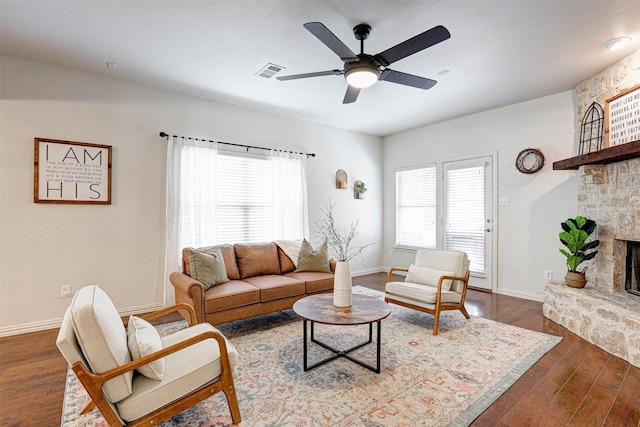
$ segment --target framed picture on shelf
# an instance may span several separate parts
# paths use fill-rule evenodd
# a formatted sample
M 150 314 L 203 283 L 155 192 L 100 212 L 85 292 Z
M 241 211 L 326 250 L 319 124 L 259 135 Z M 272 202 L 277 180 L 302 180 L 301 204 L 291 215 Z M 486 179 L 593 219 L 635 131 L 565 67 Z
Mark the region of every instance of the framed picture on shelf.
M 111 204 L 112 146 L 42 138 L 34 138 L 34 203 L 93 204 Z
M 606 147 L 611 147 L 640 140 L 640 85 L 635 86 L 620 93 L 606 100 L 605 105 L 605 115 L 606 119 L 605 138 Z

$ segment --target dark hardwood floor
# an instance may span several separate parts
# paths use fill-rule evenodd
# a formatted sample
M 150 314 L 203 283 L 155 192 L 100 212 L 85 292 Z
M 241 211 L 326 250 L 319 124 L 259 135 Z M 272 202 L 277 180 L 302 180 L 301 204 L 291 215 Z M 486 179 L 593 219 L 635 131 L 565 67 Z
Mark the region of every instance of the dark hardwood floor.
M 626 362 L 609 354 L 542 316 L 542 303 L 500 295 L 470 290 L 466 305 L 470 314 L 537 331 L 560 336 L 564 339 L 543 357 L 491 406 L 473 422 L 472 426 L 627 426 L 640 427 L 640 370 Z M 57 426 L 60 422 L 67 364 L 55 347 L 56 329 L 0 339 L 0 426 Z M 353 283 L 383 291 L 386 274 L 379 273 L 354 278 Z

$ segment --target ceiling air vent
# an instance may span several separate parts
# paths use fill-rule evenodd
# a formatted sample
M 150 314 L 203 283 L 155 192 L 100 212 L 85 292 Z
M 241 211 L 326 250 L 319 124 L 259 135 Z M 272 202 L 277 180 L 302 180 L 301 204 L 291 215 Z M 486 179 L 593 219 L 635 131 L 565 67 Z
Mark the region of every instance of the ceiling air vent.
M 269 63 L 263 67 L 260 71 L 256 73 L 257 76 L 267 78 L 271 78 L 284 69 L 286 68 L 272 63 Z

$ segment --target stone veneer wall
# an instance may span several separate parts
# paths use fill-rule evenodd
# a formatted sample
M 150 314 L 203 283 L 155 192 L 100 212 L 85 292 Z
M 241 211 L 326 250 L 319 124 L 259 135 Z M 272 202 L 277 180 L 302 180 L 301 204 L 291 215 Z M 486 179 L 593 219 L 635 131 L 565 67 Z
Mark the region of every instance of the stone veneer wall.
M 578 183 L 578 213 L 594 220 L 597 224 L 597 236 L 600 241 L 596 258 L 592 261 L 588 273 L 589 280 L 597 288 L 614 292 L 624 292 L 626 240 L 640 241 L 640 158 L 599 166 L 584 166 L 580 168 Z
M 596 166 L 582 166 L 578 172 L 577 213 L 595 220 L 598 225 L 596 232 L 600 241 L 599 252 L 593 261 L 586 263 L 589 267 L 587 274 L 589 281 L 584 289 L 572 289 L 561 282 L 548 282 L 545 288 L 543 310 L 545 316 L 612 354 L 622 358 L 640 368 L 640 298 L 624 292 L 624 255 L 626 251 L 626 240 L 640 241 L 640 157 L 631 160 Z M 595 76 L 577 85 L 577 142 L 581 122 L 585 111 L 595 100 L 604 108 L 606 100 L 627 89 L 640 83 L 640 50 Z
M 640 157 L 632 160 L 596 166 L 584 166 L 579 169 L 577 196 L 577 213 L 592 219 L 598 224 L 597 237 L 601 242 L 599 252 L 594 261 L 587 263 L 589 267 L 588 281 L 598 288 L 613 291 L 624 290 L 623 280 L 619 277 L 624 271 L 624 266 L 620 266 L 616 260 L 621 251 L 626 251 L 626 247 L 619 240 L 640 240 Z M 606 100 L 640 83 L 640 49 L 602 72 L 576 85 L 577 104 L 576 119 L 576 142 L 579 138 L 580 127 L 584 113 L 593 102 L 599 103 L 605 109 Z

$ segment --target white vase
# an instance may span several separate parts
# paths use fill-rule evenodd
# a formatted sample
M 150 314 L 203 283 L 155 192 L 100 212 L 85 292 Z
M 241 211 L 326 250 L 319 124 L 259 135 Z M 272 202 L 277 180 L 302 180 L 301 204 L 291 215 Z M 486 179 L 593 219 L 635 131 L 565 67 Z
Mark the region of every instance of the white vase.
M 338 261 L 336 264 L 334 278 L 334 295 L 333 293 L 334 306 L 340 308 L 347 308 L 352 306 L 352 281 L 350 271 L 350 266 L 348 261 Z

